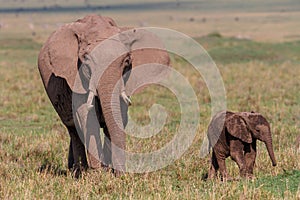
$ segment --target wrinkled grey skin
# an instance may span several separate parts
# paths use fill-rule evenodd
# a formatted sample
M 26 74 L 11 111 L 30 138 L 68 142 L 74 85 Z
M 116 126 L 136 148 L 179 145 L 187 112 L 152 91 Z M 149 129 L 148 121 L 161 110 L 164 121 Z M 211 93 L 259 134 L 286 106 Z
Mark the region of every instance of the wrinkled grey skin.
M 125 150 L 125 134 L 124 129 L 127 123 L 127 114 L 128 106 L 131 102 L 128 96 L 134 93 L 134 84 L 130 84 L 131 80 L 128 71 L 137 66 L 147 63 L 157 63 L 168 66 L 170 60 L 167 52 L 163 48 L 158 39 L 152 34 L 142 30 L 118 27 L 112 19 L 96 15 L 89 15 L 72 23 L 64 25 L 54 32 L 45 43 L 39 54 L 38 61 L 38 66 L 42 80 L 49 98 L 60 118 L 67 129 L 71 138 L 69 151 L 68 164 L 68 168 L 73 170 L 76 177 L 80 175 L 81 170 L 85 169 L 89 166 L 95 168 L 104 165 L 113 165 L 115 175 L 120 175 L 126 170 L 125 165 L 125 157 L 124 152 L 120 152 L 117 148 L 113 148 L 113 145 Z M 107 47 L 98 49 L 101 60 L 91 65 L 91 58 L 92 52 L 108 38 L 116 34 L 120 34 L 117 39 L 112 40 Z M 98 149 L 96 145 L 100 140 L 98 128 L 102 128 L 106 136 L 103 149 Z M 96 143 L 91 142 L 90 146 L 87 150 L 82 140 L 92 135 L 96 138 Z M 142 47 L 146 44 L 157 44 L 158 49 L 152 48 L 139 50 L 138 47 Z M 101 63 L 108 61 L 113 61 L 103 70 Z M 96 156 L 91 154 L 90 149 L 96 149 L 100 153 Z M 117 53 L 123 50 L 127 52 L 120 55 Z M 91 126 L 90 125 L 96 122 L 99 126 Z M 111 59 L 115 54 L 118 55 L 116 59 Z M 102 77 L 98 77 L 100 69 Z M 89 110 L 95 109 L 96 114 Z M 157 76 L 161 71 L 157 70 Z M 102 163 L 98 163 L 100 158 Z
M 259 140 L 265 143 L 267 149 L 273 165 L 276 166 L 276 160 L 274 154 L 270 126 L 266 119 L 259 113 L 251 112 L 242 112 L 236 113 L 228 111 L 224 111 L 217 114 L 213 118 L 209 125 L 207 134 L 210 145 L 213 149 L 211 161 L 211 166 L 209 171 L 208 178 L 211 179 L 215 177 L 217 171 L 219 170 L 224 181 L 230 179 L 227 173 L 225 162 L 225 159 L 230 156 L 238 165 L 241 177 L 253 177 L 253 172 L 256 156 L 256 141 Z

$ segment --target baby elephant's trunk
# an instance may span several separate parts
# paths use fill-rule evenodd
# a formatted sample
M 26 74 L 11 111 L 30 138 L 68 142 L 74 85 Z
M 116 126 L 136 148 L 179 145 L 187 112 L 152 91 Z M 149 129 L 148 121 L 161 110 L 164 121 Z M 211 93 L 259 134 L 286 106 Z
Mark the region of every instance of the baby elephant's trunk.
M 272 162 L 272 165 L 275 166 L 277 165 L 273 149 L 272 139 L 270 138 L 268 138 L 265 142 L 266 147 L 269 155 Z

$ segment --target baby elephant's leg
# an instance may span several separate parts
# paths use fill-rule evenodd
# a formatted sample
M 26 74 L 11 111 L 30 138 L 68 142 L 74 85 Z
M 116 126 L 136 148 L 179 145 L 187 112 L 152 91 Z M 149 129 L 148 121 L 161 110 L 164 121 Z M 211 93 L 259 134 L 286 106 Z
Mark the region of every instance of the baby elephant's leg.
M 247 171 L 246 169 L 247 177 L 252 178 L 253 178 L 253 171 L 255 163 L 256 155 L 256 140 L 254 141 L 249 146 L 249 147 L 245 152 L 245 157 L 246 165 Z
M 212 155 L 211 161 L 211 165 L 208 175 L 208 179 L 212 179 L 214 178 L 216 174 L 218 169 L 219 169 L 219 167 L 216 156 L 213 150 Z
M 218 167 L 219 165 L 219 170 L 221 174 L 223 182 L 224 181 L 225 181 L 229 179 L 232 179 L 228 176 L 225 162 L 226 156 L 224 156 L 224 155 L 220 153 L 216 153 L 215 155 L 216 157 Z
M 244 149 L 244 145 L 243 142 L 237 139 L 238 140 L 232 140 L 230 144 L 230 155 L 233 160 L 237 163 L 240 171 L 240 176 L 242 177 L 246 177 L 246 173 L 247 169 L 246 168 L 246 164 L 243 149 Z

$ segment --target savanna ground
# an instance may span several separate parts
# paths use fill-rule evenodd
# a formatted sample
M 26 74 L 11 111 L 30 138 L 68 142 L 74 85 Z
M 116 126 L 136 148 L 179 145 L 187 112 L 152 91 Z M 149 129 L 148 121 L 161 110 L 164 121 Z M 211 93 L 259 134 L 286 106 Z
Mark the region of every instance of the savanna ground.
M 245 180 L 223 183 L 218 180 L 206 182 L 202 179 L 209 169 L 209 156 L 200 159 L 200 147 L 210 119 L 210 97 L 204 81 L 195 69 L 181 58 L 172 56 L 173 67 L 183 74 L 190 82 L 197 94 L 201 118 L 193 144 L 181 158 L 165 168 L 154 172 L 139 174 L 128 174 L 120 178 L 114 178 L 110 173 L 95 170 L 86 172 L 79 180 L 74 180 L 67 170 L 68 135 L 46 96 L 37 68 L 37 56 L 41 46 L 50 33 L 63 23 L 72 21 L 87 14 L 87 12 L 29 13 L 0 13 L 0 92 L 0 199 L 85 199 L 89 198 L 176 199 L 300 199 L 299 183 L 300 179 L 300 154 L 296 152 L 294 141 L 299 133 L 300 105 L 300 20 L 299 3 L 295 1 L 280 2 L 266 1 L 262 4 L 257 2 L 250 5 L 234 1 L 229 4 L 222 2 L 210 4 L 204 1 L 200 4 L 194 3 L 186 4 L 182 1 L 177 8 L 149 10 L 142 7 L 133 11 L 129 9 L 93 11 L 114 18 L 120 26 L 157 26 L 175 29 L 194 37 L 208 52 L 217 64 L 223 79 L 227 95 L 227 106 L 230 111 L 257 111 L 262 113 L 271 123 L 275 153 L 278 165 L 273 168 L 264 145 L 259 142 L 255 171 L 256 180 Z M 174 136 L 180 120 L 179 106 L 175 97 L 171 92 L 164 88 L 154 86 L 147 88 L 144 92 L 133 97 L 134 106 L 130 107 L 130 115 L 138 123 L 145 124 L 149 122 L 148 111 L 153 103 L 158 103 L 165 107 L 168 114 L 167 122 L 161 133 L 149 139 L 140 139 L 128 137 L 128 150 L 137 152 L 152 151 L 160 148 Z M 233 176 L 238 176 L 237 165 L 228 158 L 227 163 L 229 173 Z M 16 3 L 2 3 L 0 7 L 16 7 Z M 28 6 L 42 6 L 32 0 L 28 0 Z M 84 2 L 76 1 L 76 5 L 80 5 Z M 90 1 L 92 6 L 97 1 Z M 69 5 L 67 1 L 61 4 Z

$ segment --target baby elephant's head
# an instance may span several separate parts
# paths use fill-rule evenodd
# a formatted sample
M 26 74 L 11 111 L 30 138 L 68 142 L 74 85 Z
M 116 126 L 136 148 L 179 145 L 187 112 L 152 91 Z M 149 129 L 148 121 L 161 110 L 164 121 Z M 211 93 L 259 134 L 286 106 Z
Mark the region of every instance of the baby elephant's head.
M 252 112 L 243 112 L 239 113 L 236 113 L 228 118 L 225 123 L 227 129 L 230 133 L 232 135 L 235 137 L 239 138 L 243 141 L 247 143 L 252 143 L 253 139 L 257 139 L 265 143 L 267 150 L 272 161 L 273 166 L 276 166 L 276 161 L 273 149 L 271 130 L 270 125 L 266 119 L 266 118 L 261 115 L 260 113 Z

